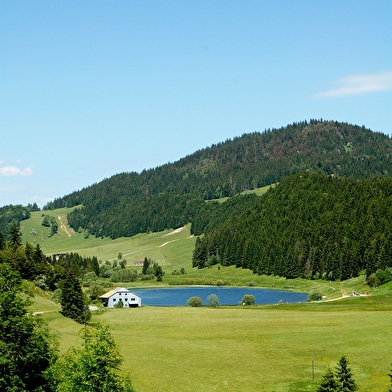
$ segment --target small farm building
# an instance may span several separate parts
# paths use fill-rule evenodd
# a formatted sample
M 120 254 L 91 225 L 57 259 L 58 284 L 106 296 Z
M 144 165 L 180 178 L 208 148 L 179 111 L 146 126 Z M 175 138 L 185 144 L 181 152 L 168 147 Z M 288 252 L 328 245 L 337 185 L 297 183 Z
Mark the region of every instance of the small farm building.
M 114 308 L 121 300 L 124 307 L 136 307 L 141 306 L 141 297 L 133 293 L 127 288 L 117 288 L 110 291 L 100 296 L 103 306 L 110 308 Z

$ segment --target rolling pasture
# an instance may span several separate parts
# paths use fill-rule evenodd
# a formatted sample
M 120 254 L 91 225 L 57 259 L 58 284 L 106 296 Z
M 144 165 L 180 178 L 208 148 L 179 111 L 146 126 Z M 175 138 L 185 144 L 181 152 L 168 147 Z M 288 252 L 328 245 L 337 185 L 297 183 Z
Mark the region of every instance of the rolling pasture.
M 354 291 L 361 292 L 369 289 L 364 284 L 364 276 L 343 282 L 312 281 L 255 275 L 250 271 L 229 267 L 216 266 L 202 270 L 192 269 L 191 258 L 195 239 L 189 235 L 189 227 L 157 233 L 141 234 L 134 237 L 114 240 L 91 237 L 85 239 L 82 233 L 75 233 L 66 224 L 66 209 L 47 212 L 65 225 L 58 235 L 48 238 L 49 229 L 40 226 L 42 212 L 34 213 L 31 219 L 22 222 L 23 241 L 39 243 L 45 254 L 73 251 L 85 256 L 96 256 L 103 261 L 116 259 L 120 251 L 132 269 L 133 261 L 147 256 L 162 265 L 165 272 L 162 282 L 148 281 L 123 284 L 129 287 L 141 287 L 145 285 L 163 286 L 188 283 L 209 284 L 219 281 L 235 286 L 250 286 L 286 289 L 305 292 L 320 291 L 325 297 L 321 303 L 268 305 L 269 306 L 201 308 L 181 307 L 143 307 L 134 309 L 104 309 L 94 312 L 90 324 L 104 323 L 109 325 L 124 358 L 122 370 L 129 373 L 138 392 L 162 391 L 166 392 L 221 391 L 315 392 L 327 365 L 335 366 L 342 354 L 347 356 L 360 392 L 387 391 L 390 384 L 389 375 L 391 367 L 392 284 L 383 285 L 378 291 L 371 291 L 369 297 L 353 297 L 327 302 Z M 52 332 L 58 339 L 60 352 L 64 352 L 70 347 L 81 343 L 79 332 L 83 327 L 59 314 L 59 305 L 53 303 L 46 294 L 36 288 L 36 299 L 30 311 L 46 311 L 42 316 L 47 321 Z M 183 275 L 173 275 L 172 271 L 183 268 L 188 272 Z

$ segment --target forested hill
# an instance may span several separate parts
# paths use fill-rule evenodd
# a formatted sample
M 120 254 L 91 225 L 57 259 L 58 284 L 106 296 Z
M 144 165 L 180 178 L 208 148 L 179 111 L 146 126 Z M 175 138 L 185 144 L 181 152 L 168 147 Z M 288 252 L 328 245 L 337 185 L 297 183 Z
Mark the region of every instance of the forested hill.
M 358 275 L 361 270 L 366 270 L 367 277 L 379 270 L 384 271 L 392 266 L 392 177 L 377 178 L 360 181 L 318 173 L 301 173 L 287 177 L 261 197 L 249 197 L 238 196 L 219 206 L 210 217 L 204 236 L 197 239 L 192 266 L 201 268 L 218 263 L 251 269 L 258 274 L 270 274 L 293 278 L 301 277 L 314 279 L 325 278 L 332 280 L 350 278 Z
M 262 133 L 247 134 L 198 151 L 178 161 L 138 173 L 122 173 L 49 203 L 45 208 L 49 209 L 67 206 L 84 205 L 69 215 L 69 223 L 76 230 L 81 228 L 94 235 L 111 237 L 130 236 L 140 232 L 155 231 L 178 227 L 192 221 L 196 213 L 205 207 L 203 201 L 237 194 L 242 191 L 275 183 L 288 175 L 304 171 L 318 171 L 358 179 L 383 176 L 392 174 L 392 141 L 390 137 L 362 127 L 330 121 L 312 121 L 293 124 L 279 129 L 267 130 Z

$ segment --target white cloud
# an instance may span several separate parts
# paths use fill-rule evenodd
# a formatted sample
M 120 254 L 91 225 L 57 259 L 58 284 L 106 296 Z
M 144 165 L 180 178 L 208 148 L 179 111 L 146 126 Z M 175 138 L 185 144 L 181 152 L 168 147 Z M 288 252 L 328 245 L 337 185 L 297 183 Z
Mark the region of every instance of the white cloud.
M 379 73 L 367 74 L 360 74 L 350 75 L 337 81 L 338 87 L 316 94 L 315 97 L 320 98 L 326 98 L 339 97 L 364 94 L 373 92 L 389 90 L 392 89 L 392 71 L 384 71 Z
M 14 166 L 7 165 L 5 166 L 0 167 L 0 176 L 7 177 L 20 175 L 24 176 L 28 176 L 32 175 L 33 172 L 31 167 L 21 168 Z

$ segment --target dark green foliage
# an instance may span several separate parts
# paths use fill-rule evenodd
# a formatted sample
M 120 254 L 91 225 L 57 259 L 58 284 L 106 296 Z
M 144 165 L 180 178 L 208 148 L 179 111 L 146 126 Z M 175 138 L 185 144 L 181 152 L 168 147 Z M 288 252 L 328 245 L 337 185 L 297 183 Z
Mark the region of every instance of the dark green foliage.
M 5 242 L 4 237 L 1 231 L 0 232 L 0 250 L 3 250 L 5 247 Z
M 25 207 L 21 205 L 8 205 L 0 208 L 0 231 L 5 239 L 9 231 L 10 223 L 14 221 L 18 223 L 26 219 L 30 218 L 32 209 L 29 207 Z
M 0 390 L 5 392 L 24 391 L 41 391 L 50 390 L 47 384 L 46 372 L 49 367 L 57 358 L 55 347 L 46 326 L 39 317 L 27 313 L 27 306 L 31 303 L 22 288 L 22 282 L 20 277 L 7 262 L 1 262 L 0 267 Z
M 122 173 L 49 203 L 45 209 L 83 205 L 68 215 L 68 222 L 76 230 L 81 228 L 98 237 L 107 236 L 114 238 L 133 235 L 140 232 L 157 231 L 169 228 L 176 228 L 193 221 L 192 234 L 200 235 L 206 227 L 206 213 L 213 209 L 215 205 L 203 201 L 239 194 L 243 191 L 276 183 L 286 176 L 303 171 L 320 172 L 358 179 L 386 176 L 392 173 L 392 142 L 389 136 L 376 133 L 362 127 L 330 121 L 319 121 L 311 120 L 260 133 L 247 134 L 201 150 L 178 161 L 138 173 Z M 338 271 L 344 275 L 346 271 Z
M 49 215 L 47 215 L 45 214 L 42 220 L 41 225 L 46 227 L 50 227 L 51 223 L 50 224 L 50 219 Z
M 335 376 L 331 368 L 329 367 L 328 366 L 327 371 L 323 377 L 319 387 L 316 392 L 334 392 L 339 391 L 338 386 L 338 384 Z
M 120 367 L 122 360 L 118 347 L 111 335 L 109 327 L 100 325 L 96 328 L 86 328 L 83 332 L 84 342 L 82 348 L 71 348 L 68 353 L 58 360 L 51 373 L 57 391 L 63 392 L 134 392 L 130 378 L 127 376 L 121 376 Z
M 253 305 L 256 303 L 255 298 L 253 295 L 249 294 L 245 294 L 242 299 L 241 301 L 242 305 L 248 306 Z
M 148 268 L 150 265 L 150 260 L 145 257 L 144 260 L 142 270 L 143 275 L 146 275 L 147 273 Z
M 344 354 L 340 359 L 335 372 L 338 385 L 338 392 L 350 392 L 355 391 L 358 389 L 356 384 L 353 378 L 351 370 L 348 365 L 348 360 Z
M 63 315 L 72 319 L 81 324 L 88 322 L 91 316 L 91 314 L 88 307 L 85 303 L 80 283 L 71 270 L 67 275 L 66 279 L 61 283 L 62 295 L 61 299 L 62 313 Z
M 203 302 L 201 298 L 197 296 L 193 296 L 188 299 L 187 304 L 192 307 L 199 307 L 203 305 Z
M 8 235 L 8 240 L 11 246 L 14 250 L 22 244 L 22 236 L 20 230 L 20 226 L 18 221 L 12 221 L 10 224 Z
M 289 278 L 327 279 L 331 280 L 344 279 L 357 276 L 360 271 L 366 269 L 368 275 L 392 267 L 392 177 L 358 181 L 315 173 L 301 173 L 283 179 L 280 184 L 262 196 L 253 198 L 238 196 L 215 208 L 206 226 L 204 237 L 197 239 L 193 257 L 193 266 L 200 268 L 206 267 L 211 256 L 218 255 L 222 265 L 230 265 L 250 269 L 259 274 L 277 275 Z
M 321 300 L 322 296 L 321 293 L 320 293 L 316 291 L 312 291 L 314 292 L 310 293 L 307 299 L 307 301 L 316 301 Z

